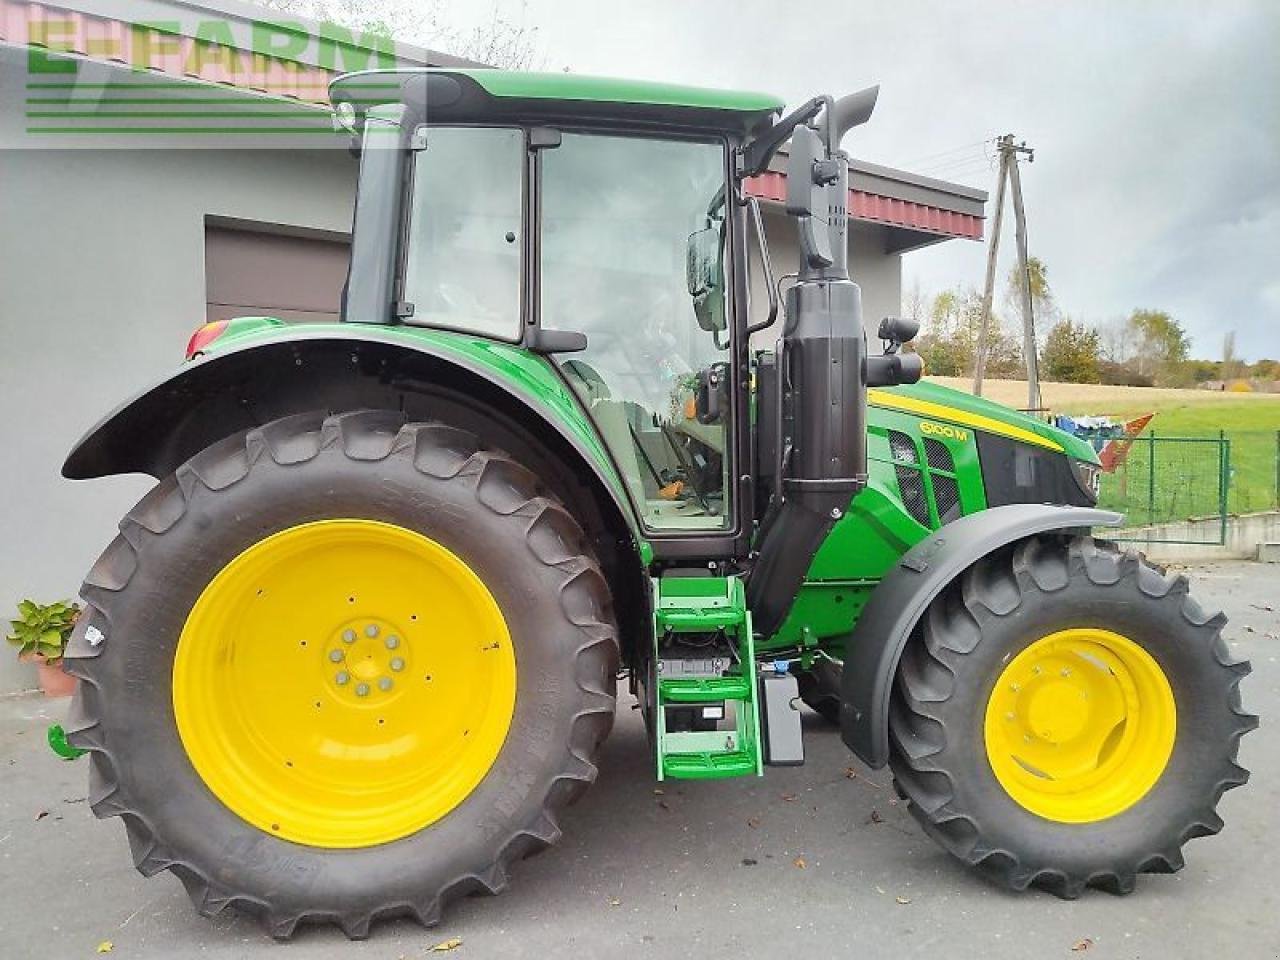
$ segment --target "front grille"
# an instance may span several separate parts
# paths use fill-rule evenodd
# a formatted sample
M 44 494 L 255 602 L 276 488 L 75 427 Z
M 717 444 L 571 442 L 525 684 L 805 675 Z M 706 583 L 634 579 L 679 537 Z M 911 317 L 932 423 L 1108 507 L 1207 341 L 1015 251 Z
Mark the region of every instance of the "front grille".
M 895 468 L 903 503 L 911 516 L 919 523 L 924 526 L 930 526 L 930 518 L 927 500 L 922 476 L 920 470 L 908 467 L 899 466 Z
M 891 454 L 904 508 L 921 525 L 933 528 L 951 522 L 963 514 L 953 456 L 947 446 L 934 438 L 923 438 L 924 463 L 921 463 L 920 448 L 908 434 L 890 430 L 888 436 Z M 938 522 L 934 522 L 925 478 L 926 468 L 931 485 Z
M 914 441 L 906 434 L 895 431 L 889 431 L 889 440 L 892 459 L 897 463 L 918 464 L 918 453 Z
M 923 443 L 926 461 L 930 469 L 936 509 L 941 524 L 945 524 L 959 517 L 961 513 L 958 485 L 954 476 L 945 475 L 955 473 L 954 459 L 945 444 L 933 438 L 924 438 Z
M 935 473 L 932 478 L 937 511 L 942 524 L 948 523 L 958 518 L 961 514 L 961 508 L 958 487 L 955 478 Z
M 919 455 L 915 442 L 906 434 L 896 431 L 889 431 L 888 435 L 892 459 L 895 464 L 895 471 L 903 503 L 909 514 L 919 523 L 924 526 L 930 526 L 930 514 L 923 476 L 919 466 Z
M 950 473 L 955 473 L 954 461 L 947 447 L 939 441 L 931 438 L 925 438 L 923 442 L 927 464 L 931 470 L 941 470 Z

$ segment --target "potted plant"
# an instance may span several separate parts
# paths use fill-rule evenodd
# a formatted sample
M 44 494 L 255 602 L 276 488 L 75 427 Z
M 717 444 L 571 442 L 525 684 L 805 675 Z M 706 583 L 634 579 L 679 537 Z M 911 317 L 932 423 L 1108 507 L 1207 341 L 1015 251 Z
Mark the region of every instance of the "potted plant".
M 71 602 L 60 602 L 43 605 L 24 599 L 18 606 L 18 619 L 11 621 L 11 633 L 6 639 L 18 648 L 19 659 L 25 662 L 34 661 L 37 665 L 41 688 L 47 697 L 63 697 L 73 695 L 77 680 L 62 670 L 62 658 L 65 644 L 80 613 L 79 605 Z

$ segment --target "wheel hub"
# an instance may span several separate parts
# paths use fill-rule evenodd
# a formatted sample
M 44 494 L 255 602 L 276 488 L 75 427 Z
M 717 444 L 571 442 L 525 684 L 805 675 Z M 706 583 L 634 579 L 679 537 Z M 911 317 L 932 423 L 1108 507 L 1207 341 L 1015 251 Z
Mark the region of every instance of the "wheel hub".
M 320 669 L 323 679 L 331 694 L 358 706 L 379 706 L 403 692 L 406 685 L 397 683 L 397 679 L 403 679 L 412 668 L 408 641 L 409 631 L 385 618 L 374 616 L 346 621 L 331 633 L 323 647 L 324 653 Z

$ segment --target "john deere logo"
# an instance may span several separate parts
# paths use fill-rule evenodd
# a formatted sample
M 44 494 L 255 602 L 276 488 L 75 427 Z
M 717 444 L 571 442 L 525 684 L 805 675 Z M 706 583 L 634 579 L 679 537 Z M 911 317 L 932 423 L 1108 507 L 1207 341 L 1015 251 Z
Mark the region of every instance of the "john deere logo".
M 920 421 L 920 431 L 925 434 L 939 436 L 963 442 L 967 440 L 969 436 L 968 431 L 960 428 L 949 425 L 927 421 Z

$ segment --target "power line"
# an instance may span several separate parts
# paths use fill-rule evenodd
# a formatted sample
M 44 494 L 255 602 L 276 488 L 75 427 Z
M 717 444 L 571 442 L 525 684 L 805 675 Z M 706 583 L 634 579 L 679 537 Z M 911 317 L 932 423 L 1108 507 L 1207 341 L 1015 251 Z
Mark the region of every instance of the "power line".
M 978 141 L 927 154 L 914 157 L 904 161 L 903 165 L 913 165 L 922 163 L 990 143 L 994 138 L 994 133 Z
M 923 170 L 942 169 L 967 164 L 977 160 L 982 160 L 986 158 L 985 154 L 975 148 L 963 154 L 959 154 L 953 157 L 928 163 L 914 164 L 910 165 L 912 169 Z

